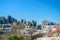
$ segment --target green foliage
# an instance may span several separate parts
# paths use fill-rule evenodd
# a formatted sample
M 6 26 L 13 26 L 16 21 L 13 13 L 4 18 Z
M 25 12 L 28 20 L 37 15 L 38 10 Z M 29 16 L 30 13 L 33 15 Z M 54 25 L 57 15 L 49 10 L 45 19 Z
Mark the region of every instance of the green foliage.
M 19 36 L 17 35 L 12 35 L 8 36 L 7 40 L 22 40 L 23 38 L 20 34 Z
M 2 29 L 1 31 L 0 29 L 0 35 L 4 34 L 3 33 Z

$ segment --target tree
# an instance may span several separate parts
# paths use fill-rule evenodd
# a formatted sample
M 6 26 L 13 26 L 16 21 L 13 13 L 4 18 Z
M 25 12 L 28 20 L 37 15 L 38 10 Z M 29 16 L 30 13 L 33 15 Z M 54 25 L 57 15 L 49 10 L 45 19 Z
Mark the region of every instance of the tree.
M 3 33 L 2 29 L 1 31 L 0 29 L 0 35 L 4 34 Z
M 2 32 L 4 31 L 0 30 L 0 39 L 2 40 L 2 39 L 1 35 L 4 33 Z
M 23 40 L 23 36 L 21 35 L 17 36 L 19 35 L 12 35 L 8 36 L 7 40 Z

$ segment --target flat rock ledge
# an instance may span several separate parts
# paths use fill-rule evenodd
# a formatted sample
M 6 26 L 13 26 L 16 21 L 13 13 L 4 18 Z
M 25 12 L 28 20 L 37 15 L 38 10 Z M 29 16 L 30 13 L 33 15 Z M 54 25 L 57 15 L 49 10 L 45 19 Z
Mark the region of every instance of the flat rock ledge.
M 35 40 L 60 40 L 60 37 L 43 37 L 42 38 L 38 38 Z

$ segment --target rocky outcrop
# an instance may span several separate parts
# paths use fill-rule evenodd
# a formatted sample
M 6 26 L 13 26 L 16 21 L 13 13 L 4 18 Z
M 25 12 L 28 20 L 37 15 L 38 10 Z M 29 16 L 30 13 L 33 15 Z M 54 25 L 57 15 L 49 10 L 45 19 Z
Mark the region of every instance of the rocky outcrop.
M 10 16 L 6 17 L 8 18 L 2 17 L 0 17 L 0 24 L 8 24 L 9 23 L 10 24 L 14 22 L 18 23 L 16 22 L 18 21 L 14 18 Z

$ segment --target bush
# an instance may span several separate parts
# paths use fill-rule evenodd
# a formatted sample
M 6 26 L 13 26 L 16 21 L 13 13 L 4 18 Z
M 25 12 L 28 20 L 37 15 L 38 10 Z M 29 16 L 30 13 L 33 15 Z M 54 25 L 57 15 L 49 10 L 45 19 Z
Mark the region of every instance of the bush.
M 7 40 L 23 40 L 23 38 L 20 34 L 19 36 L 17 35 L 12 35 L 8 36 Z
M 3 30 L 0 30 L 0 35 L 2 35 L 4 33 Z

